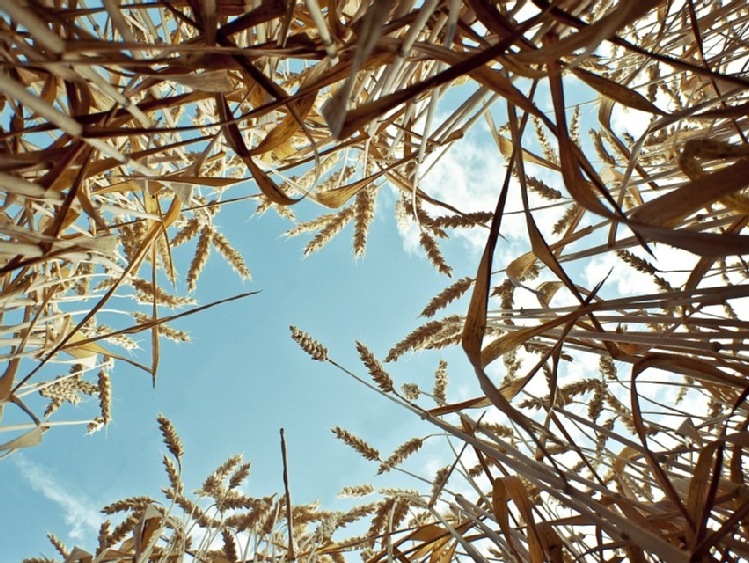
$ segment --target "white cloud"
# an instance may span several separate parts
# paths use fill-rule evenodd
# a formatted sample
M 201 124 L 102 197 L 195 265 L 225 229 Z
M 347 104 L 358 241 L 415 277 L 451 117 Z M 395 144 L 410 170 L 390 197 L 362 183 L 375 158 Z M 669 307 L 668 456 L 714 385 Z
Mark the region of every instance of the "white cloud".
M 67 535 L 70 540 L 81 542 L 93 538 L 98 531 L 103 518 L 94 502 L 82 495 L 72 493 L 42 466 L 31 461 L 20 453 L 11 458 L 24 480 L 28 482 L 32 489 L 38 492 L 61 508 L 64 514 L 64 520 L 70 526 Z
M 472 134 L 452 146 L 448 151 L 437 156 L 429 157 L 421 169 L 425 173 L 418 187 L 433 197 L 466 213 L 494 210 L 504 177 L 505 167 L 495 145 L 488 135 L 483 132 L 479 134 Z M 450 235 L 463 241 L 471 251 L 479 254 L 484 248 L 488 231 L 483 228 L 455 229 Z M 419 227 L 410 221 L 399 224 L 399 230 L 404 242 L 404 249 L 409 252 L 419 252 Z M 525 233 L 522 215 L 506 215 L 503 221 L 502 233 Z M 428 205 L 424 206 L 432 216 L 438 216 L 452 213 L 443 208 Z

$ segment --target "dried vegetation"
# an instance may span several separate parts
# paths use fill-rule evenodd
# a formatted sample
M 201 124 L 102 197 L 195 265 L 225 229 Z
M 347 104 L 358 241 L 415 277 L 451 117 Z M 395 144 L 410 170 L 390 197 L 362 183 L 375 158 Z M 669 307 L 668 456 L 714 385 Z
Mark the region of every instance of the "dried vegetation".
M 185 497 L 180 481 L 181 443 L 165 420 L 160 421 L 171 457 L 165 461 L 171 485 L 166 494 L 189 518 L 177 526 L 165 510 L 143 498 L 122 501 L 128 515 L 118 527 L 102 529 L 98 560 L 166 560 L 186 554 L 212 561 L 243 561 L 258 554 L 275 559 L 342 560 L 342 552 L 357 551 L 369 562 L 387 559 L 445 561 L 461 556 L 508 561 L 634 560 L 731 561 L 749 557 L 747 329 L 749 186 L 748 111 L 749 13 L 745 1 L 523 1 L 448 0 L 298 1 L 187 0 L 145 3 L 0 1 L 1 99 L 4 130 L 0 131 L 2 354 L 8 365 L 0 379 L 0 408 L 20 409 L 30 420 L 0 453 L 38 443 L 59 406 L 96 394 L 102 407 L 92 429 L 110 421 L 111 363 L 124 360 L 133 332 L 152 331 L 152 358 L 143 368 L 156 377 L 159 338 L 182 336 L 166 329 L 162 308 L 187 308 L 191 298 L 173 289 L 180 273 L 189 293 L 213 248 L 245 278 L 250 268 L 213 224 L 220 207 L 247 199 L 290 219 L 295 203 L 322 205 L 326 212 L 289 229 L 289 236 L 310 235 L 305 253 L 316 252 L 352 222 L 354 256 L 363 255 L 379 189 L 388 186 L 400 194 L 397 219 L 417 227 L 419 244 L 439 272 L 452 274 L 440 246 L 453 229 L 479 229 L 488 239 L 475 275 L 459 279 L 425 305 L 428 318 L 470 293 L 467 312 L 430 320 L 392 348 L 386 362 L 410 352 L 462 345 L 483 393 L 459 404 L 449 401 L 446 364 L 439 362 L 432 394 L 408 384 L 399 391 L 394 377 L 363 343 L 356 344 L 370 378 L 361 381 L 429 421 L 456 446 L 454 461 L 426 479 L 428 492 L 387 490 L 349 515 L 329 514 L 282 499 L 247 499 L 236 488 L 247 474 L 240 459 L 230 459 L 200 491 L 214 503 L 209 511 Z M 476 124 L 488 129 L 496 148 L 496 207 L 477 211 L 426 192 L 424 176 Z M 363 439 L 337 427 L 336 436 L 387 472 L 417 453 L 425 438 L 414 437 L 385 458 Z M 504 264 L 496 250 L 510 222 L 523 227 L 528 246 Z M 361 538 L 333 541 L 330 535 L 342 521 L 365 517 L 371 522 Z M 291 335 L 314 358 L 344 369 L 309 335 L 295 328 Z M 115 294 L 132 298 L 133 325 L 103 312 Z M 173 264 L 173 248 L 184 243 L 195 247 L 189 266 Z M 624 270 L 639 275 L 636 286 L 619 293 Z M 190 546 L 190 525 L 203 528 L 201 551 Z M 50 404 L 36 413 L 26 399 L 39 395 Z M 59 376 L 56 366 L 73 358 L 74 368 Z M 50 539 L 65 558 L 77 561 L 55 537 Z M 640 129 L 621 127 L 622 119 L 643 122 Z

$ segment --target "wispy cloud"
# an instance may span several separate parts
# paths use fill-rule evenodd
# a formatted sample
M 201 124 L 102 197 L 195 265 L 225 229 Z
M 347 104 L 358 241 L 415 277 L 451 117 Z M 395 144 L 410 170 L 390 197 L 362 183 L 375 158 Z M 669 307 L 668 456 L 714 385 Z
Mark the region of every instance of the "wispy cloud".
M 65 522 L 69 527 L 66 535 L 70 540 L 80 542 L 94 537 L 98 530 L 103 519 L 94 502 L 83 495 L 68 491 L 46 468 L 30 460 L 22 454 L 17 454 L 11 458 L 23 479 L 36 491 L 59 506 L 63 513 Z

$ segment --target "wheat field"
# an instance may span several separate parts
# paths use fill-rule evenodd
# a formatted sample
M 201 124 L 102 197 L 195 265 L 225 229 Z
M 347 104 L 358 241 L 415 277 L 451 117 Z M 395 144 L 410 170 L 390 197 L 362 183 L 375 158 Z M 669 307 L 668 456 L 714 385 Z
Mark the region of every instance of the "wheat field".
M 21 414 L 27 422 L 4 428 L 0 456 L 38 445 L 43 434 L 61 425 L 80 424 L 95 432 L 112 421 L 111 366 L 127 361 L 157 380 L 161 341 L 189 338 L 169 322 L 251 294 L 200 305 L 192 297 L 210 252 L 222 257 L 242 279 L 251 277 L 245 258 L 214 224 L 223 207 L 242 200 L 292 220 L 296 206 L 316 209 L 314 219 L 296 222 L 286 235 L 307 237 L 304 255 L 317 253 L 351 224 L 353 256 L 364 257 L 380 190 L 398 193 L 397 219 L 416 227 L 422 253 L 445 278 L 445 289 L 424 304 L 423 321 L 379 359 L 363 342 L 353 342 L 362 366 L 347 366 L 303 327 L 291 327 L 290 337 L 311 357 L 405 408 L 451 439 L 453 463 L 423 478 L 423 490 L 388 489 L 372 484 L 351 486 L 345 493 L 362 501 L 348 513 L 293 503 L 287 489 L 274 497 L 252 498 L 242 491 L 250 466 L 238 455 L 219 465 L 192 498 L 181 479 L 186 450 L 168 418 L 157 420 L 168 452 L 163 461 L 168 483 L 162 497 L 138 496 L 108 504 L 97 545 L 71 548 L 49 535 L 63 561 L 366 561 L 737 561 L 749 559 L 748 417 L 749 255 L 749 9 L 744 1 L 394 0 L 185 0 L 142 2 L 111 0 L 0 0 L 0 190 L 0 287 L 3 372 L 0 378 L 0 409 Z M 475 127 L 489 132 L 498 178 L 492 204 L 476 211 L 429 191 L 429 172 Z M 431 436 L 413 436 L 388 456 L 378 452 L 376 436 L 359 436 L 336 426 L 334 436 L 371 462 L 377 474 L 398 470 Z M 473 276 L 456 279 L 441 247 L 464 231 L 486 241 Z M 450 397 L 449 367 L 438 354 L 450 346 L 464 351 L 482 394 L 459 402 Z M 396 379 L 390 366 L 414 351 L 434 358 L 434 385 L 429 391 Z M 91 420 L 57 418 L 59 407 L 87 398 L 98 400 L 101 413 Z M 527 234 L 527 248 L 508 259 L 502 237 L 508 223 Z M 631 271 L 637 286 L 617 293 L 613 269 Z M 149 352 L 132 355 L 133 336 L 149 334 Z M 598 267 L 597 282 L 584 286 L 580 273 Z M 183 264 L 173 256 L 182 244 L 192 250 Z M 622 119 L 638 120 L 637 135 L 621 127 Z M 185 280 L 186 294 L 174 294 L 176 279 Z M 356 521 L 362 532 L 352 536 L 343 527 Z

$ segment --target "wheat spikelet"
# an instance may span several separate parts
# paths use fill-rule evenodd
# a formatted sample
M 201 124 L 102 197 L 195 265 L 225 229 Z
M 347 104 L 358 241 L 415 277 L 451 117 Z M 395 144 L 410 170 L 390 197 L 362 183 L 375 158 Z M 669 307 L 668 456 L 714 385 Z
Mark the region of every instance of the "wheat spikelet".
M 137 513 L 132 513 L 113 529 L 109 537 L 110 544 L 115 545 L 122 541 L 126 537 L 128 533 L 132 532 L 136 525 L 137 525 L 141 515 Z
M 164 455 L 162 458 L 162 462 L 165 468 L 171 487 L 176 493 L 180 494 L 184 492 L 184 485 L 181 479 L 180 470 L 168 456 Z
M 450 476 L 450 466 L 440 468 L 436 471 L 432 480 L 432 493 L 429 500 L 429 506 L 433 506 L 442 493 L 442 489 L 444 489 Z
M 388 523 L 390 531 L 394 531 L 398 529 L 405 520 L 410 509 L 411 504 L 408 498 L 401 498 L 397 503 L 393 510 L 392 517 Z
M 94 417 L 87 425 L 87 435 L 93 434 L 93 433 L 97 432 L 103 428 L 104 422 L 102 417 Z
M 365 537 L 370 538 L 369 545 L 373 547 L 375 538 L 385 529 L 390 513 L 393 509 L 397 501 L 395 498 L 390 498 L 381 502 L 371 520 L 370 526 Z
M 460 316 L 452 315 L 439 320 L 428 322 L 410 333 L 400 342 L 391 348 L 386 357 L 384 362 L 390 362 L 395 360 L 408 351 L 425 347 L 439 334 L 453 323 L 462 321 Z
M 238 561 L 238 557 L 235 542 L 233 537 L 230 531 L 226 529 L 221 530 L 222 542 L 222 553 L 228 563 L 235 563 Z
M 216 501 L 216 508 L 222 511 L 243 509 L 252 506 L 252 500 L 239 491 L 225 489 L 223 495 Z
M 608 356 L 601 356 L 599 359 L 599 370 L 602 376 L 607 380 L 617 380 L 617 371 L 614 363 L 612 359 Z
M 608 151 L 604 143 L 602 132 L 590 129 L 589 134 L 593 141 L 595 151 L 600 161 L 614 168 L 617 164 L 616 160 Z
M 316 236 L 305 246 L 304 255 L 307 256 L 319 250 L 344 228 L 347 223 L 351 220 L 354 215 L 354 207 L 348 206 L 338 213 L 336 217 L 320 230 Z
M 439 310 L 444 308 L 452 302 L 462 296 L 473 284 L 473 278 L 465 277 L 458 280 L 446 288 L 430 300 L 428 304 L 420 314 L 424 317 L 432 317 Z
M 174 342 L 190 342 L 190 337 L 188 333 L 184 331 L 176 329 L 164 323 L 162 323 L 155 326 L 157 333 Z M 153 321 L 153 317 L 137 312 L 130 312 L 131 316 L 139 323 L 144 324 L 149 323 Z
M 362 485 L 347 486 L 342 489 L 337 495 L 342 498 L 351 497 L 363 497 L 368 495 L 374 492 L 374 487 L 370 484 L 360 484 Z
M 146 507 L 155 502 L 151 497 L 145 496 L 135 496 L 116 501 L 108 505 L 101 509 L 101 512 L 105 514 L 113 514 L 126 511 L 137 511 L 144 510 Z
M 371 461 L 380 461 L 380 455 L 378 450 L 371 446 L 361 438 L 351 433 L 340 427 L 336 427 L 331 430 L 337 437 L 365 458 Z
M 328 352 L 326 347 L 325 347 L 307 333 L 292 325 L 290 328 L 292 339 L 306 352 L 315 360 L 322 361 L 326 361 L 328 358 Z
M 104 369 L 100 369 L 98 376 L 98 392 L 101 415 L 104 425 L 108 425 L 111 420 L 111 380 L 109 374 Z
M 176 247 L 192 239 L 199 233 L 203 223 L 199 218 L 194 216 L 190 219 L 187 222 L 172 238 L 170 242 L 172 247 Z
M 324 227 L 338 216 L 338 213 L 327 213 L 318 216 L 311 220 L 299 223 L 294 227 L 285 232 L 285 236 L 292 237 L 314 230 L 320 229 Z
M 422 228 L 419 239 L 419 243 L 425 251 L 427 256 L 430 261 L 440 273 L 444 274 L 451 278 L 452 273 L 452 269 L 446 262 L 435 239 Z
M 420 398 L 421 391 L 417 384 L 413 383 L 404 383 L 401 387 L 401 391 L 405 399 L 409 401 L 416 401 Z
M 597 387 L 596 385 L 593 391 L 593 395 L 589 401 L 587 412 L 588 419 L 594 422 L 598 420 L 603 410 L 604 386 L 599 380 Z
M 176 308 L 195 303 L 192 298 L 174 296 L 167 293 L 157 286 L 155 286 L 149 282 L 140 278 L 132 278 L 129 282 L 135 289 L 143 295 L 138 297 L 141 302 L 151 303 L 155 299 L 157 303 L 165 305 L 171 308 Z
M 239 274 L 242 279 L 250 279 L 251 275 L 240 253 L 232 247 L 224 235 L 214 229 L 212 236 L 212 242 L 214 246 L 227 261 L 234 270 Z
M 339 522 L 343 525 L 354 522 L 374 512 L 380 504 L 380 500 L 372 503 L 356 506 L 340 516 Z
M 559 158 L 550 141 L 546 134 L 544 127 L 540 119 L 534 116 L 532 119 L 535 132 L 542 150 L 545 159 L 550 163 L 558 165 L 559 163 Z
M 217 527 L 221 525 L 221 521 L 210 516 L 200 505 L 181 494 L 177 494 L 171 489 L 164 489 L 163 493 L 168 500 L 171 500 L 185 512 L 191 516 L 201 528 L 207 529 Z
M 214 472 L 205 479 L 200 489 L 194 492 L 200 497 L 209 497 L 218 502 L 226 495 L 227 490 L 223 485 L 222 481 L 218 475 Z
M 383 392 L 388 393 L 393 390 L 393 383 L 390 376 L 382 367 L 380 363 L 366 346 L 360 342 L 356 340 L 356 347 L 362 361 L 377 385 Z
M 584 379 L 582 380 L 572 382 L 559 388 L 557 394 L 557 401 L 556 405 L 567 405 L 577 396 L 593 391 L 599 390 L 601 386 L 599 379 Z
M 157 415 L 157 419 L 163 438 L 164 443 L 169 451 L 176 459 L 179 465 L 181 463 L 181 459 L 184 453 L 183 445 L 181 440 L 173 426 L 170 420 L 161 413 Z
M 555 235 L 562 233 L 567 226 L 571 223 L 580 210 L 580 206 L 575 203 L 567 207 L 562 217 L 554 224 L 552 232 Z
M 569 131 L 570 138 L 572 139 L 575 144 L 579 145 L 580 141 L 579 131 L 580 129 L 580 106 L 579 104 L 574 107 L 572 116 L 570 120 Z
M 100 554 L 112 545 L 110 540 L 111 526 L 111 521 L 105 520 L 101 525 L 97 537 L 97 546 L 96 555 Z
M 311 168 L 296 180 L 295 184 L 304 191 L 310 188 L 315 180 L 315 177 L 322 178 L 333 169 L 340 159 L 340 153 L 337 151 L 319 158 L 319 166 Z
M 448 365 L 445 360 L 441 359 L 435 373 L 434 385 L 432 394 L 434 399 L 437 404 L 446 404 L 446 392 L 448 381 L 448 376 L 447 369 Z
M 379 466 L 377 473 L 379 475 L 389 471 L 404 461 L 408 457 L 419 450 L 424 443 L 424 439 L 420 438 L 412 438 L 399 447 L 386 459 Z
M 48 532 L 47 537 L 51 543 L 60 554 L 62 557 L 67 558 L 70 552 L 63 542 L 52 533 Z
M 82 262 L 77 266 L 75 274 L 76 278 L 73 290 L 79 295 L 84 296 L 89 295 L 90 287 L 90 275 L 94 273 L 94 264 L 90 262 Z
M 544 198 L 551 201 L 562 199 L 563 197 L 562 193 L 557 190 L 552 188 L 542 181 L 531 176 L 528 176 L 526 180 L 530 190 Z
M 609 392 L 606 392 L 605 397 L 605 401 L 618 416 L 622 423 L 629 432 L 635 434 L 637 431 L 630 411 L 626 406 L 622 404 L 616 396 Z
M 225 479 L 229 474 L 232 470 L 241 464 L 243 460 L 243 456 L 240 454 L 236 454 L 229 457 L 219 466 L 211 473 L 216 479 L 221 480 Z
M 436 228 L 470 228 L 485 225 L 492 220 L 494 214 L 486 212 L 475 212 L 441 216 L 430 219 L 430 226 Z
M 195 291 L 197 281 L 202 270 L 206 263 L 210 253 L 212 237 L 212 230 L 208 225 L 201 229 L 195 253 L 188 269 L 186 279 L 188 291 Z
M 616 253 L 617 257 L 637 271 L 647 273 L 654 275 L 658 270 L 646 260 L 637 256 L 626 250 L 617 250 Z
M 128 262 L 132 262 L 136 257 L 141 246 L 142 239 L 146 232 L 145 222 L 139 221 L 127 224 L 124 224 L 119 227 L 119 239 Z
M 240 465 L 229 478 L 228 485 L 229 490 L 232 490 L 238 487 L 249 477 L 251 464 L 248 462 Z
M 279 514 L 283 503 L 285 503 L 285 495 L 272 504 L 269 511 L 267 512 L 263 521 L 259 523 L 259 525 L 257 529 L 259 534 L 266 537 L 270 536 L 278 520 Z
M 354 205 L 355 212 L 354 221 L 354 231 L 353 242 L 354 256 L 358 258 L 363 256 L 366 249 L 367 235 L 370 225 L 374 218 L 377 191 L 379 187 L 372 185 L 361 191 L 357 194 Z
M 650 274 L 657 286 L 664 292 L 674 291 L 674 288 L 664 277 L 657 275 L 658 270 L 651 264 L 647 261 L 625 250 L 618 250 L 617 255 L 621 260 L 637 271 Z

